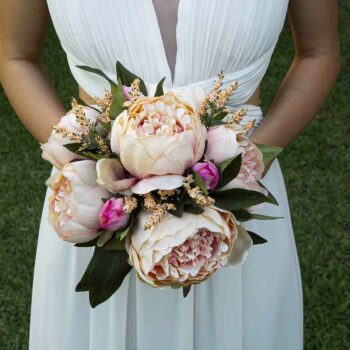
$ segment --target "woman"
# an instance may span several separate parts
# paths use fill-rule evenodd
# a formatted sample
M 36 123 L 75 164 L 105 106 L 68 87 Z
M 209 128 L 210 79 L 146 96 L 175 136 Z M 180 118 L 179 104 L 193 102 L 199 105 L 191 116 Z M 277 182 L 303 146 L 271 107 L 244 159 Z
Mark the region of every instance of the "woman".
M 104 82 L 94 75 L 75 68 L 80 64 L 99 68 L 112 77 L 116 59 L 152 84 L 166 75 L 166 85 L 176 87 L 192 84 L 208 88 L 221 70 L 225 71 L 225 84 L 237 79 L 239 87 L 230 101 L 231 108 L 245 107 L 248 111 L 247 120 L 255 118 L 258 126 L 251 138 L 254 142 L 286 146 L 296 138 L 317 113 L 333 85 L 339 70 L 339 46 L 337 28 L 338 13 L 337 2 L 333 0 L 252 0 L 170 0 L 166 2 L 158 0 L 103 1 L 35 0 L 24 2 L 20 0 L 0 0 L 0 78 L 8 97 L 22 122 L 38 141 L 44 143 L 50 134 L 51 128 L 65 112 L 56 92 L 45 74 L 42 59 L 45 32 L 50 14 L 68 59 L 73 74 L 80 87 L 80 97 L 90 104 L 93 96 L 103 95 Z M 47 207 L 45 203 L 40 230 L 35 268 L 31 320 L 30 349 L 107 349 L 173 349 L 302 350 L 302 301 L 299 269 L 283 178 L 276 160 L 263 181 L 279 200 L 280 206 L 266 209 L 265 214 L 283 216 L 284 220 L 250 224 L 249 228 L 262 232 L 269 242 L 262 246 L 252 248 L 248 259 L 242 267 L 222 269 L 213 278 L 194 288 L 185 300 L 177 289 L 156 290 L 142 285 L 131 272 L 119 290 L 107 302 L 91 310 L 86 293 L 75 293 L 74 289 L 91 256 L 91 249 L 78 249 L 59 240 L 47 223 Z M 263 121 L 259 103 L 259 85 L 267 68 L 286 15 L 288 6 L 295 42 L 295 59 Z

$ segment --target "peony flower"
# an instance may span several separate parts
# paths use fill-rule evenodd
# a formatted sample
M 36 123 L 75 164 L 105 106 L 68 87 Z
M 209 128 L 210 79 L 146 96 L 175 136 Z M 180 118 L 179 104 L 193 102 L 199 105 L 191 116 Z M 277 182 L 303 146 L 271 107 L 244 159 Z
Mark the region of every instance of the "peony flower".
M 220 164 L 222 162 L 230 158 L 238 156 L 242 151 L 240 143 L 238 139 L 241 132 L 232 129 L 226 126 L 222 125 L 210 128 L 207 135 L 207 146 L 205 154 L 206 159 L 212 161 L 216 164 Z
M 84 157 L 79 156 L 65 148 L 63 145 L 73 143 L 70 139 L 62 136 L 54 131 L 49 138 L 47 143 L 41 145 L 42 153 L 42 158 L 50 162 L 54 166 L 58 169 L 61 169 L 65 164 L 70 162 L 74 160 L 84 159 Z M 73 132 L 78 135 L 83 132 L 79 124 L 76 120 L 76 115 L 70 110 L 65 116 L 63 116 L 57 126 L 66 128 L 69 132 Z M 94 109 L 89 107 L 83 107 L 84 109 L 86 118 L 91 122 L 94 122 L 100 115 L 100 113 Z
M 50 178 L 47 183 L 51 188 L 53 193 L 49 199 L 49 221 L 59 236 L 66 241 L 76 243 L 86 242 L 91 240 L 98 236 L 99 222 L 99 212 L 103 205 L 102 198 L 107 198 L 110 196 L 108 192 L 96 183 L 96 165 L 95 161 L 89 160 L 84 160 L 66 164 L 59 173 Z
M 192 168 L 201 178 L 204 183 L 206 184 L 208 189 L 213 190 L 216 188 L 219 182 L 220 176 L 218 169 L 215 165 L 215 164 L 209 161 L 203 161 L 205 162 L 200 162 L 195 164 Z
M 128 177 L 125 172 L 123 167 L 117 159 L 101 159 L 96 162 L 97 178 L 97 183 L 106 189 L 113 193 L 117 193 L 124 192 L 130 189 L 137 181 L 137 179 Z
M 101 209 L 99 214 L 100 228 L 110 231 L 115 231 L 122 228 L 126 227 L 129 219 L 129 215 L 123 210 L 124 204 L 124 198 L 116 198 L 112 197 L 105 202 Z
M 239 140 L 240 144 L 243 151 L 242 154 L 242 162 L 241 166 L 240 171 L 236 178 L 226 185 L 223 189 L 240 188 L 257 191 L 267 194 L 267 192 L 264 188 L 260 186 L 258 182 L 262 177 L 264 170 L 263 154 L 256 146 L 256 145 L 247 138 L 240 135 Z
M 111 150 L 120 156 L 121 162 L 125 169 L 134 176 L 138 178 L 145 178 L 154 175 L 163 175 L 170 174 L 181 175 L 202 157 L 205 145 L 206 129 L 199 117 L 192 107 L 178 99 L 174 93 L 169 92 L 163 96 L 151 98 L 147 97 L 141 98 L 128 109 L 120 114 L 114 122 L 111 133 Z
M 144 231 L 144 225 L 150 213 L 146 212 L 141 213 L 132 235 L 127 239 L 126 246 L 132 264 L 137 272 L 140 279 L 154 287 L 173 286 L 184 286 L 203 281 L 212 275 L 217 269 L 226 265 L 228 261 L 233 248 L 240 239 L 237 223 L 231 213 L 210 206 L 200 215 L 186 213 L 180 218 L 167 213 L 160 222 L 150 229 Z M 238 244 L 233 263 L 237 263 L 245 254 L 240 250 L 247 249 L 248 244 Z

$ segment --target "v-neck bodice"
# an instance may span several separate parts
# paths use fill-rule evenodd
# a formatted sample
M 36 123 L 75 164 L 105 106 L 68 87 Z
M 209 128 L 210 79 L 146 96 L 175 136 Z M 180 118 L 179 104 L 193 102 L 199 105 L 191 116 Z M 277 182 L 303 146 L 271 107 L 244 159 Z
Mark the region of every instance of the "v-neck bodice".
M 153 2 L 154 9 L 156 13 L 159 27 L 161 34 L 164 47 L 168 63 L 171 73 L 173 78 L 176 64 L 176 51 L 177 47 L 176 38 L 176 33 L 178 12 L 179 0 L 167 0 L 165 3 L 164 0 L 152 0 Z
M 72 73 L 79 85 L 92 96 L 100 96 L 108 85 L 103 79 L 93 74 L 80 70 L 76 65 L 85 65 L 101 69 L 111 78 L 115 78 L 115 64 L 117 60 L 148 82 L 155 83 L 166 76 L 165 84 L 170 87 L 178 87 L 190 85 L 199 85 L 208 90 L 220 71 L 224 71 L 226 84 L 233 80 L 238 80 L 239 87 L 230 101 L 232 105 L 244 104 L 253 93 L 263 77 L 267 68 L 286 16 L 288 0 L 179 0 L 176 30 L 176 63 L 172 82 L 171 65 L 171 55 L 168 63 L 166 51 L 168 43 L 161 30 L 164 14 L 155 7 L 152 0 L 106 0 L 102 2 L 98 0 L 48 0 L 49 9 L 56 30 L 67 56 Z M 171 26 L 174 31 L 174 22 Z

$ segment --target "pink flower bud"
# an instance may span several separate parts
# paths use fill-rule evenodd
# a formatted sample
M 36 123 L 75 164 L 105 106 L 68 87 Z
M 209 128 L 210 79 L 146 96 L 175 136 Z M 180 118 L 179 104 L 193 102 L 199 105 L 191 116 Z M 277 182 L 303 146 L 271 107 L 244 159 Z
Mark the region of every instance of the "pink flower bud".
M 204 183 L 206 184 L 208 189 L 213 190 L 216 188 L 219 182 L 220 175 L 218 170 L 214 163 L 213 163 L 209 161 L 205 161 L 203 162 L 199 162 L 195 164 L 192 168 L 201 178 Z
M 122 86 L 123 90 L 124 96 L 127 102 L 128 101 L 130 100 L 131 89 L 132 88 L 125 85 Z
M 115 231 L 119 229 L 124 228 L 127 224 L 129 219 L 129 215 L 123 211 L 124 202 L 123 198 L 116 198 L 112 197 L 105 202 L 99 214 L 100 228 L 110 231 Z

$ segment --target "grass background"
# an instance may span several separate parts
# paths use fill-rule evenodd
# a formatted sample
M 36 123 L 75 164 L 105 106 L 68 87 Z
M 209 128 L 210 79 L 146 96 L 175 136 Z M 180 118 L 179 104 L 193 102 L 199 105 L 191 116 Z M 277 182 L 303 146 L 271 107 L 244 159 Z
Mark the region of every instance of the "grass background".
M 350 220 L 349 216 L 350 158 L 350 102 L 349 98 L 350 78 L 350 5 L 348 0 L 341 0 L 341 21 L 342 73 L 334 90 L 317 118 L 298 139 L 292 143 L 280 158 L 288 190 L 302 272 L 305 315 L 305 349 L 330 350 L 350 349 Z M 28 343 L 31 287 L 38 229 L 45 190 L 44 183 L 49 174 L 50 166 L 42 160 L 38 145 L 20 124 L 0 88 L 0 114 L 1 118 L 0 139 L 0 231 L 1 235 L 0 256 L 1 265 L 0 276 L 0 349 L 27 349 Z M 45 49 L 46 66 L 51 77 L 61 95 L 63 101 L 67 101 L 77 93 L 75 84 L 69 72 L 64 54 L 51 27 Z M 290 30 L 286 24 L 263 84 L 263 105 L 266 110 L 273 97 L 292 59 L 293 48 Z

